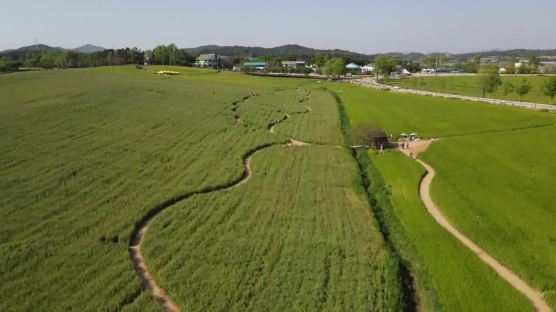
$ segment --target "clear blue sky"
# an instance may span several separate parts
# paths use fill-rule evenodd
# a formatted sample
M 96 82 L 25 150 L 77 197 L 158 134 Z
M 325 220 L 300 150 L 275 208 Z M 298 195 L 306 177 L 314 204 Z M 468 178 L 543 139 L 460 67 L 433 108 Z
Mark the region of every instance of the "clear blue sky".
M 151 48 L 158 44 L 176 43 L 180 47 L 191 47 L 208 44 L 257 46 L 270 47 L 291 43 L 317 48 L 340 48 L 366 53 L 397 51 L 402 52 L 465 52 L 495 49 L 523 48 L 540 49 L 556 48 L 556 0 L 530 0 L 526 1 L 506 0 L 386 0 L 296 1 L 288 0 L 272 1 L 236 0 L 183 1 L 165 0 L 136 1 L 128 0 L 97 0 L 91 1 L 71 0 L 0 0 L 0 50 L 33 44 L 36 37 L 40 43 L 71 48 L 90 43 L 108 48 L 134 46 L 144 49 Z

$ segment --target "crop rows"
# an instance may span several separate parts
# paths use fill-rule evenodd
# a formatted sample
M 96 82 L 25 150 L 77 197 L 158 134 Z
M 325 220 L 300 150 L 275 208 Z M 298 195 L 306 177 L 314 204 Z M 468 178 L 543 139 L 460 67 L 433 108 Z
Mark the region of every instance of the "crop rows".
M 127 248 L 133 228 L 154 206 L 180 194 L 231 182 L 242 175 L 242 156 L 258 146 L 286 142 L 290 136 L 307 137 L 320 142 L 338 142 L 333 130 L 337 123 L 324 92 L 310 88 L 306 80 L 284 79 L 277 80 L 200 70 L 178 69 L 183 75 L 167 78 L 159 77 L 151 71 L 136 70 L 132 67 L 112 67 L 78 70 L 33 72 L 1 76 L 0 145 L 0 202 L 3 225 L 0 229 L 0 257 L 1 261 L 0 310 L 127 310 L 134 311 L 157 310 L 159 306 L 142 287 L 130 261 Z M 226 242 L 258 249 L 242 249 L 236 261 L 272 254 L 280 246 L 292 256 L 287 262 L 275 261 L 280 275 L 263 277 L 277 281 L 255 299 L 249 294 L 257 289 L 250 278 L 243 278 L 241 286 L 228 284 L 228 289 L 212 287 L 215 280 L 228 280 L 226 271 L 205 261 L 203 270 L 194 274 L 223 273 L 206 279 L 206 289 L 190 288 L 190 278 L 179 281 L 170 277 L 182 274 L 180 262 L 189 255 L 213 255 L 215 260 L 220 259 L 215 250 L 234 253 L 223 245 L 209 245 L 217 239 L 180 242 L 184 237 L 173 237 L 165 242 L 165 231 L 157 233 L 156 224 L 163 229 L 165 222 L 156 222 L 147 237 L 147 262 L 153 264 L 153 273 L 184 306 L 201 307 L 208 296 L 226 296 L 234 291 L 238 306 L 280 306 L 281 283 L 292 285 L 291 290 L 300 290 L 291 306 L 313 308 L 320 306 L 340 307 L 349 306 L 365 310 L 396 306 L 395 274 L 377 231 L 372 225 L 372 216 L 357 198 L 353 163 L 344 163 L 346 157 L 341 150 L 330 152 L 324 147 L 299 151 L 276 147 L 276 153 L 269 152 L 255 158 L 253 165 L 261 183 L 274 184 L 268 191 L 264 184 L 249 183 L 236 190 L 222 193 L 230 197 L 195 196 L 183 204 L 201 199 L 220 204 L 222 209 L 211 208 L 215 216 L 200 214 L 199 230 L 203 219 L 221 221 L 223 228 L 213 228 L 215 235 L 229 230 L 226 216 L 219 211 L 237 210 L 245 197 L 244 208 L 254 213 L 244 220 L 250 224 L 242 233 L 265 233 L 265 224 L 269 219 L 260 208 L 285 196 L 284 203 L 303 202 L 300 206 L 289 207 L 300 214 L 282 214 L 284 228 L 299 229 L 306 223 L 315 231 L 298 238 L 294 235 L 279 244 L 279 232 L 268 233 L 274 240 L 248 235 Z M 274 135 L 268 131 L 269 122 L 283 117 L 285 113 L 292 114 L 292 120 L 309 124 L 288 129 L 288 125 Z M 186 219 L 175 219 L 172 230 L 190 232 Z M 177 206 L 167 211 L 168 215 L 186 213 L 190 207 Z M 245 271 L 260 275 L 259 264 L 254 261 Z M 320 113 L 305 118 L 305 105 Z M 250 186 L 261 192 L 247 194 L 242 188 Z M 305 256 L 309 257 L 316 268 L 305 265 Z M 292 298 L 293 292 L 284 290 L 283 298 Z M 271 180 L 263 179 L 268 170 L 274 174 Z M 329 128 L 323 132 L 313 128 L 323 125 Z M 333 202 L 328 202 L 329 194 L 337 194 Z M 300 185 L 292 184 L 290 177 L 296 177 Z M 189 300 L 193 290 L 199 300 Z M 316 164 L 329 168 L 321 173 Z M 309 282 L 318 284 L 303 284 L 300 275 Z M 197 205 L 189 213 L 201 211 Z M 330 211 L 322 218 L 318 212 Z M 266 220 L 257 223 L 257 215 Z M 295 201 L 287 194 L 297 194 Z

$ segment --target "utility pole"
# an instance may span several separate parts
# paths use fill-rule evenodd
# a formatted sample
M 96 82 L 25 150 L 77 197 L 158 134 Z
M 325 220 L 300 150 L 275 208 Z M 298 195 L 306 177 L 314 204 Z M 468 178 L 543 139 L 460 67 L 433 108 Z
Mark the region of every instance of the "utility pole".
M 437 77 L 438 73 L 438 54 L 436 54 L 435 57 L 435 77 Z

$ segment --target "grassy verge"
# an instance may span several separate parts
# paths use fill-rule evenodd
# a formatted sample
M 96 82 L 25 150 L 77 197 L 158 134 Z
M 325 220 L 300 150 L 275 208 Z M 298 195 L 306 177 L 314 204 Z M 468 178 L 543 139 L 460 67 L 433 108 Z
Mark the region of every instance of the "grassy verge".
M 365 191 L 365 194 L 371 210 L 377 220 L 380 231 L 391 253 L 395 256 L 397 264 L 397 280 L 401 291 L 399 307 L 404 311 L 412 311 L 419 310 L 423 311 L 433 309 L 437 306 L 435 297 L 431 287 L 427 286 L 425 276 L 421 276 L 416 280 L 415 275 L 423 272 L 416 272 L 414 263 L 418 263 L 417 259 L 409 257 L 407 245 L 403 246 L 407 239 L 401 236 L 402 231 L 398 230 L 395 218 L 392 218 L 377 199 L 377 189 L 373 189 L 375 181 L 371 182 L 368 170 L 369 163 L 366 154 L 366 149 L 352 149 L 352 156 L 358 164 L 361 185 Z M 337 93 L 331 92 L 337 103 L 340 116 L 341 126 L 345 144 L 350 147 L 350 134 L 351 123 L 341 98 Z

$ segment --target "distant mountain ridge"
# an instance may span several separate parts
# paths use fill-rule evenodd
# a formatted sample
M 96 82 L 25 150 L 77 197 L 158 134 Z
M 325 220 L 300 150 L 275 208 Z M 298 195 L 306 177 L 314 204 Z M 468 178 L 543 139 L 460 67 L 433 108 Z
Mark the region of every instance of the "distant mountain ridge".
M 71 50 L 77 52 L 84 53 L 88 54 L 89 53 L 101 52 L 105 50 L 107 50 L 103 47 L 90 44 L 86 44 L 84 45 L 79 47 Z
M 266 57 L 309 57 L 319 53 L 325 53 L 338 56 L 341 56 L 356 62 L 367 62 L 372 56 L 381 55 L 388 55 L 413 60 L 422 59 L 426 54 L 417 52 L 405 53 L 394 52 L 390 53 L 365 54 L 339 49 L 317 49 L 306 47 L 296 44 L 289 44 L 271 48 L 242 46 L 230 46 L 206 45 L 193 48 L 184 48 L 186 52 L 192 55 L 213 53 L 235 57 L 251 57 L 255 58 Z M 73 51 L 83 53 L 93 53 L 106 50 L 104 47 L 88 44 L 72 49 L 67 49 L 60 47 L 54 47 L 44 44 L 33 45 L 1 51 L 0 55 L 15 58 L 30 52 L 42 52 Z M 473 52 L 456 54 L 449 53 L 449 58 L 468 58 L 478 55 L 482 57 L 503 56 L 528 57 L 528 55 L 545 56 L 551 56 L 556 57 L 556 49 L 546 49 L 542 50 L 526 49 L 513 49 L 511 50 L 497 50 Z
M 415 60 L 425 57 L 425 53 L 414 52 L 404 53 L 396 52 L 369 54 L 365 54 L 339 49 L 331 49 L 327 50 L 310 48 L 295 44 L 290 44 L 271 48 L 240 46 L 229 46 L 207 45 L 194 48 L 186 48 L 185 51 L 191 54 L 198 54 L 215 53 L 228 56 L 239 57 L 272 57 L 293 55 L 300 56 L 311 56 L 317 53 L 326 53 L 334 55 L 351 56 L 356 59 L 378 55 L 384 55 L 395 56 L 406 59 Z M 496 50 L 462 53 L 448 53 L 450 58 L 469 58 L 478 55 L 482 57 L 497 56 L 506 56 L 525 57 L 529 55 L 544 56 L 556 56 L 556 49 L 546 49 L 542 50 L 528 49 L 514 49 L 510 50 Z
M 326 50 L 310 48 L 295 44 L 285 45 L 271 48 L 240 46 L 229 46 L 207 45 L 194 48 L 186 48 L 185 51 L 191 54 L 200 54 L 215 53 L 228 56 L 239 57 L 262 57 L 264 56 L 273 57 L 293 55 L 302 56 L 311 56 L 317 53 L 326 53 L 336 55 L 368 56 L 368 55 L 345 50 L 336 49 Z
M 4 50 L 0 52 L 0 55 L 16 55 L 31 52 L 52 52 L 69 51 L 73 51 L 83 53 L 92 53 L 106 50 L 105 48 L 98 46 L 90 44 L 86 44 L 82 46 L 78 47 L 74 49 L 67 49 L 60 47 L 54 47 L 44 44 L 36 44 L 34 45 L 26 46 L 15 49 Z
M 5 54 L 21 52 L 51 52 L 58 51 L 62 51 L 66 50 L 60 47 L 53 47 L 43 44 L 36 44 L 34 45 L 26 46 L 15 49 L 11 49 L 0 52 L 0 54 Z
M 487 51 L 475 52 L 456 54 L 457 56 L 462 57 L 472 57 L 478 55 L 482 57 L 501 56 L 527 57 L 528 55 L 545 56 L 556 56 L 556 49 L 514 49 L 510 50 L 495 50 Z

